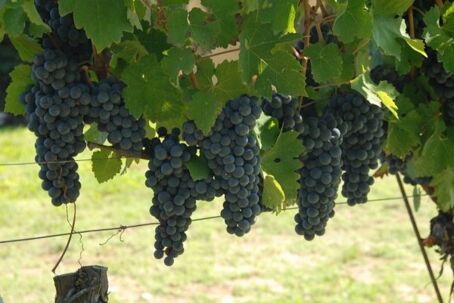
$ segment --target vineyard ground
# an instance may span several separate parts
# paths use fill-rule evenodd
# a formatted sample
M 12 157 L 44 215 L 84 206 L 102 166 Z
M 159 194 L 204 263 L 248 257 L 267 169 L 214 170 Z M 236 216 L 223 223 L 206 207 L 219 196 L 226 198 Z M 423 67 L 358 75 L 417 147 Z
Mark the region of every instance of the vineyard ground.
M 104 245 L 100 245 L 113 233 L 104 233 L 76 236 L 58 272 L 62 273 L 76 270 L 83 246 L 80 263 L 84 265 L 101 264 L 109 267 L 111 302 L 352 302 L 434 302 L 435 298 L 402 201 L 398 200 L 370 204 L 353 208 L 342 205 L 337 206 L 335 218 L 329 222 L 327 235 L 308 243 L 293 232 L 293 211 L 282 214 L 276 219 L 273 214 L 262 215 L 250 235 L 237 240 L 225 232 L 223 222 L 219 219 L 193 223 L 191 227 L 185 252 L 170 269 L 152 257 L 154 230 L 150 227 L 125 231 L 121 238 L 117 235 Z M 25 166 L 0 167 L 0 239 L 64 232 L 69 230 L 64 207 L 58 208 L 52 207 L 46 193 L 40 189 L 36 165 Z M 90 172 L 90 162 L 80 162 L 83 188 L 78 204 L 77 229 L 114 226 L 151 221 L 148 211 L 152 194 L 143 184 L 145 163 L 131 168 L 128 174 L 99 186 Z M 66 243 L 66 237 L 0 246 L 0 293 L 6 302 L 52 302 L 54 294 L 51 269 Z M 34 160 L 33 136 L 24 129 L 12 130 L 0 130 L 0 163 Z M 370 199 L 400 196 L 394 178 L 389 178 L 374 185 Z M 423 235 L 427 234 L 429 219 L 434 215 L 434 207 L 423 198 L 421 209 L 416 215 Z M 194 217 L 217 215 L 222 203 L 216 200 L 213 205 L 202 202 Z M 444 296 L 448 297 L 450 272 L 446 268 L 446 276 L 440 280 Z M 429 254 L 435 270 L 440 269 L 437 255 L 431 250 Z M 90 157 L 85 152 L 80 158 Z

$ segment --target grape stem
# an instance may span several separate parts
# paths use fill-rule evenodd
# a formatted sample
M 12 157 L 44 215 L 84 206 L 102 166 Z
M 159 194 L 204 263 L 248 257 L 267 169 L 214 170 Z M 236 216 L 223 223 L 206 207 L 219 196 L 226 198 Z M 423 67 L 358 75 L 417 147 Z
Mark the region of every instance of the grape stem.
M 414 20 L 413 9 L 413 5 L 411 5 L 408 10 L 408 18 L 409 26 L 410 36 L 412 39 L 415 38 L 415 29 Z M 414 65 L 412 65 L 410 75 L 412 79 L 414 79 L 416 74 L 416 70 Z
M 317 8 L 320 8 L 321 13 L 323 17 L 327 15 L 327 13 L 326 9 L 322 0 L 317 0 Z
M 194 89 L 200 89 L 200 86 L 197 79 L 196 74 L 195 76 L 194 72 L 191 72 L 189 75 L 192 85 Z
M 99 148 L 99 149 L 108 151 L 113 152 L 117 155 L 121 157 L 132 158 L 138 159 L 149 160 L 151 159 L 151 157 L 143 152 L 133 152 L 116 148 L 111 146 L 108 146 L 100 144 L 93 142 L 87 142 L 87 147 L 91 150 Z
M 73 203 L 74 208 L 72 224 L 70 224 L 71 228 L 69 236 L 65 247 L 61 255 L 52 269 L 52 271 L 55 275 L 56 270 L 60 264 L 64 257 L 68 249 L 74 233 L 75 226 L 77 214 L 77 210 L 76 203 Z

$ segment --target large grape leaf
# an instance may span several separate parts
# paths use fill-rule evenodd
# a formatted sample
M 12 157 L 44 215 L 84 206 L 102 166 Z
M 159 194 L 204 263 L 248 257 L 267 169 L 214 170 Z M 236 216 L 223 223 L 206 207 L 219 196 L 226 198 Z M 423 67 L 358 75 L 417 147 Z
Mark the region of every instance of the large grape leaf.
M 349 0 L 346 9 L 342 13 L 337 16 L 333 27 L 333 31 L 336 36 L 343 42 L 348 43 L 352 42 L 356 39 L 365 39 L 371 37 L 372 27 L 372 17 L 370 13 L 366 8 L 364 0 Z
M 109 46 L 115 42 L 120 42 L 124 32 L 128 32 L 132 31 L 132 26 L 129 21 L 127 15 L 127 8 L 124 1 L 98 0 L 59 0 L 59 9 L 61 14 L 65 15 L 69 13 L 73 13 L 76 27 L 84 29 L 90 39 L 91 38 L 99 51 Z
M 424 38 L 427 44 L 432 48 L 437 50 L 438 58 L 439 61 L 442 62 L 444 68 L 450 73 L 454 73 L 454 36 L 449 32 L 440 27 L 439 22 L 440 17 L 440 13 L 439 8 L 435 7 L 428 11 L 424 17 L 424 21 L 426 25 L 424 32 Z
M 6 91 L 5 106 L 5 111 L 15 115 L 22 115 L 25 111 L 24 105 L 20 102 L 20 97 L 32 83 L 31 72 L 31 66 L 29 65 L 21 64 L 16 66 L 12 72 L 10 73 L 11 81 Z
M 203 49 L 211 49 L 215 45 L 216 39 L 221 30 L 219 23 L 214 23 L 209 20 L 210 15 L 198 8 L 194 8 L 189 12 L 190 34 L 191 38 Z
M 432 180 L 431 184 L 435 189 L 435 195 L 437 199 L 437 204 L 439 208 L 443 211 L 450 211 L 454 206 L 454 168 L 450 167 L 444 170 L 438 174 L 434 176 L 433 180 Z
M 311 67 L 313 76 L 315 81 L 320 84 L 327 83 L 333 83 L 337 82 L 340 78 L 342 73 L 343 67 L 343 63 L 340 50 L 336 44 L 332 43 L 327 45 L 323 43 L 319 42 L 320 43 L 312 44 L 304 50 L 303 55 L 308 56 L 311 61 Z
M 116 154 L 109 151 L 104 150 L 100 150 L 93 153 L 92 158 L 92 170 L 96 179 L 99 183 L 103 183 L 108 181 L 112 179 L 121 172 L 122 162 L 120 158 Z
M 36 9 L 34 4 L 34 0 L 23 0 L 22 5 L 22 7 L 27 16 L 31 22 L 41 27 L 47 28 L 48 32 L 50 30 L 49 26 L 45 23 L 43 22 Z
M 179 46 L 183 46 L 186 40 L 188 31 L 189 31 L 188 14 L 186 10 L 182 8 L 174 8 L 166 10 L 167 22 L 167 26 L 168 42 L 174 45 Z
M 110 63 L 110 66 L 115 69 L 119 61 L 119 60 L 123 60 L 128 63 L 135 62 L 139 60 L 144 56 L 148 54 L 148 53 L 144 46 L 137 40 L 125 40 L 118 44 L 117 44 L 110 48 L 112 55 Z
M 283 189 L 285 196 L 285 204 L 290 205 L 296 202 L 299 185 L 298 183 L 299 177 L 298 170 L 302 167 L 299 157 L 304 153 L 304 147 L 301 140 L 297 138 L 299 137 L 297 132 L 290 131 L 288 132 L 281 133 L 273 147 L 262 155 L 262 169 L 269 175 L 273 176 Z
M 152 55 L 145 56 L 140 60 L 127 66 L 124 70 L 121 76 L 122 81 L 126 83 L 127 87 L 125 88 L 123 93 L 127 107 L 134 116 L 138 117 L 144 114 L 153 121 L 158 122 L 162 122 L 168 120 L 173 120 L 182 116 L 183 105 L 178 90 L 170 83 L 169 78 L 164 72 L 156 57 Z
M 209 176 L 210 172 L 206 158 L 201 156 L 193 156 L 190 161 L 186 164 L 187 169 L 188 169 L 193 180 L 201 180 L 205 179 Z

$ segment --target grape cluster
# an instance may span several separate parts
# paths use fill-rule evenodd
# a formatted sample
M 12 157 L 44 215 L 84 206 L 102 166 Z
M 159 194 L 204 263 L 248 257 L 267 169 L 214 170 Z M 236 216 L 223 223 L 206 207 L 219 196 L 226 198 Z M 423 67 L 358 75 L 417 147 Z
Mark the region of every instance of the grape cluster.
M 55 48 L 54 43 L 51 39 L 57 38 L 60 43 L 59 48 L 70 54 L 79 61 L 84 61 L 91 57 L 92 49 L 91 43 L 83 30 L 77 30 L 74 24 L 73 15 L 69 14 L 64 16 L 60 16 L 58 6 L 58 2 L 54 0 L 35 0 L 35 5 L 43 21 L 49 25 L 52 30 L 51 36 L 45 36 L 42 41 L 44 47 L 49 48 Z
M 92 92 L 93 97 L 90 105 L 89 112 L 85 119 L 88 123 L 97 122 L 99 130 L 109 133 L 108 134 L 107 140 L 115 147 L 123 150 L 132 151 L 137 153 L 141 151 L 143 146 L 143 140 L 145 136 L 145 129 L 144 131 L 145 122 L 142 118 L 136 119 L 129 113 L 122 97 L 122 90 L 124 85 L 116 79 L 111 78 L 103 80 L 93 87 Z
M 34 86 L 22 97 L 26 106 L 28 126 L 37 136 L 37 140 L 35 144 L 36 154 L 35 160 L 40 166 L 39 176 L 42 180 L 42 188 L 47 191 L 52 199 L 52 203 L 56 206 L 66 203 L 75 202 L 78 196 L 81 185 L 77 171 L 78 166 L 74 159 L 76 155 L 84 150 L 85 146 L 83 135 L 83 116 L 87 111 L 87 106 L 90 99 L 87 87 L 79 83 L 73 83 L 56 91 L 51 87 L 38 81 L 38 86 Z
M 176 257 L 182 254 L 184 250 L 183 243 L 187 237 L 186 232 L 191 222 L 191 216 L 196 208 L 196 200 L 203 200 L 210 201 L 222 194 L 219 183 L 211 176 L 204 180 L 194 181 L 185 165 L 195 154 L 195 149 L 179 142 L 179 130 L 174 129 L 170 135 L 165 131 L 160 132 L 162 140 L 155 138 L 151 140 L 146 140 L 145 151 L 151 158 L 148 165 L 149 169 L 146 173 L 146 186 L 152 188 L 154 192 L 150 213 L 159 220 L 159 225 L 156 229 L 155 238 L 155 251 L 154 256 L 159 259 L 165 256 L 164 263 L 169 266 L 173 264 Z
M 259 205 L 260 195 L 260 162 L 258 141 L 252 131 L 261 113 L 257 98 L 246 96 L 242 96 L 228 102 L 216 121 L 209 136 L 204 139 L 201 144 L 201 150 L 208 161 L 208 165 L 219 182 L 222 190 L 225 194 L 225 200 L 221 214 L 227 225 L 227 231 L 238 236 L 242 236 L 249 231 L 261 209 Z
M 378 159 L 380 155 L 384 138 L 383 117 L 384 114 L 381 108 L 368 102 L 365 98 L 355 91 L 350 90 L 346 92 L 336 94 L 331 97 L 327 106 L 327 111 L 337 121 L 337 125 L 343 135 L 342 152 L 343 168 L 344 172 L 342 176 L 344 183 L 342 190 L 342 194 L 347 198 L 349 205 L 353 205 L 366 202 L 370 186 L 374 183 L 374 179 L 369 175 L 369 170 L 374 169 L 378 167 Z
M 283 128 L 284 131 L 293 130 L 299 132 L 303 132 L 303 122 L 301 114 L 299 109 L 300 105 L 300 101 L 298 98 L 294 98 L 290 96 L 285 96 L 278 93 L 273 93 L 271 100 L 263 97 L 262 106 L 263 112 L 268 115 L 278 120 L 279 126 Z
M 437 57 L 434 51 L 429 49 L 427 53 L 428 53 L 429 57 L 425 60 L 423 68 L 425 74 L 429 79 L 431 85 L 434 89 L 443 102 L 443 115 L 445 120 L 448 125 L 454 125 L 454 75 L 447 72 L 444 68 L 442 64 L 437 61 Z
M 334 210 L 335 200 L 337 196 L 337 189 L 341 181 L 342 153 L 341 147 L 342 139 L 340 130 L 336 128 L 332 120 L 321 118 L 309 117 L 305 118 L 304 129 L 300 136 L 306 148 L 306 154 L 302 156 L 302 161 L 304 165 L 300 173 L 300 189 L 298 193 L 298 212 L 295 216 L 295 220 L 297 224 L 295 228 L 297 234 L 304 235 L 306 240 L 312 240 L 316 235 L 320 236 L 324 234 L 326 225 L 329 218 L 334 216 Z
M 188 145 L 193 146 L 199 146 L 205 137 L 202 131 L 198 129 L 194 122 L 195 121 L 189 120 L 191 121 L 186 121 L 183 125 L 183 138 L 187 143 Z

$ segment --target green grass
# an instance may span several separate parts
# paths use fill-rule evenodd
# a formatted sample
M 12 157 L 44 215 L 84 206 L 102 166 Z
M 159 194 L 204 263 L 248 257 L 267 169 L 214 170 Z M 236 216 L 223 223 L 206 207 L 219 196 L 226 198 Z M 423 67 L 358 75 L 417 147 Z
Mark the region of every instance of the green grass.
M 68 252 L 57 273 L 73 272 L 81 265 L 99 264 L 109 267 L 110 302 L 361 302 L 436 302 L 433 291 L 402 201 L 377 202 L 351 208 L 345 205 L 337 205 L 335 217 L 329 222 L 326 235 L 309 243 L 294 233 L 293 210 L 278 215 L 262 214 L 250 234 L 242 238 L 235 238 L 225 233 L 223 220 L 218 219 L 194 223 L 190 228 L 185 253 L 177 259 L 173 267 L 169 268 L 153 258 L 154 229 L 150 227 L 126 230 L 123 235 L 114 237 L 106 245 L 99 245 L 114 233 L 108 232 L 74 237 Z M 41 190 L 36 165 L 0 167 L 0 240 L 28 236 L 69 231 L 64 207 L 56 208 L 52 206 L 46 193 Z M 145 164 L 132 167 L 127 174 L 101 185 L 97 184 L 90 170 L 90 162 L 80 162 L 80 170 L 83 186 L 78 205 L 77 229 L 124 225 L 152 221 L 148 211 L 153 193 L 143 185 Z M 29 242 L 0 245 L 0 294 L 6 302 L 52 302 L 55 294 L 51 270 L 66 243 L 66 237 Z M 25 130 L 0 130 L 0 163 L 29 161 L 34 159 L 33 136 Z M 370 199 L 400 196 L 393 178 L 377 182 L 370 195 Z M 429 220 L 436 212 L 432 203 L 423 198 L 421 209 L 416 215 L 423 235 L 427 235 Z M 200 202 L 194 217 L 202 217 L 220 214 L 221 200 L 210 203 Z M 451 273 L 448 268 L 440 282 L 444 296 L 448 296 Z M 438 255 L 431 249 L 429 255 L 435 270 L 439 269 Z M 85 153 L 78 158 L 88 158 L 89 154 Z

